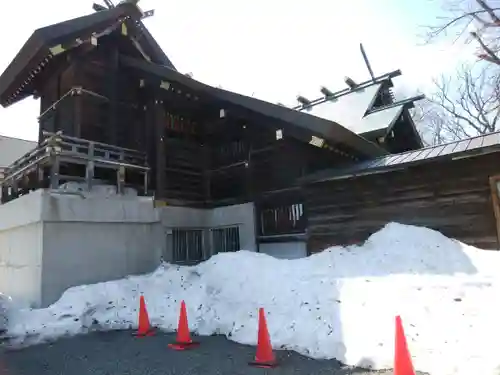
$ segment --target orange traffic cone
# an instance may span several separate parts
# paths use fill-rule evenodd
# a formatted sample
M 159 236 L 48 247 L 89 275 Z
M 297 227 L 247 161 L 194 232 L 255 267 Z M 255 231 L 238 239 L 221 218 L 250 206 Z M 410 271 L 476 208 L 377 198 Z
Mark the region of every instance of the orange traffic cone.
M 133 334 L 138 337 L 143 337 L 150 336 L 154 335 L 154 331 L 150 324 L 149 318 L 144 297 L 142 294 L 140 297 L 140 306 L 138 319 L 139 323 L 138 324 L 138 331 Z
M 258 367 L 267 368 L 272 368 L 277 366 L 277 362 L 273 351 L 267 326 L 264 309 L 260 307 L 259 312 L 259 317 L 258 338 L 257 349 L 255 359 L 255 361 L 249 363 L 250 365 Z
M 394 375 L 415 375 L 414 367 L 413 366 L 410 352 L 409 352 L 401 318 L 400 316 L 396 316 L 395 346 L 394 369 Z
M 193 342 L 190 335 L 189 329 L 185 302 L 182 300 L 181 305 L 176 341 L 172 344 L 168 344 L 169 347 L 175 350 L 185 350 L 190 349 L 199 345 L 199 342 Z

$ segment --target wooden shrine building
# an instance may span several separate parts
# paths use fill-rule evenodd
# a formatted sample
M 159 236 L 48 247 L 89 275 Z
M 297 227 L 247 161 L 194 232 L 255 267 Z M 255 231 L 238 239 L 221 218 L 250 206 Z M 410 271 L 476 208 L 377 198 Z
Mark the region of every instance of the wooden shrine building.
M 154 196 L 156 201 L 170 205 L 209 208 L 254 201 L 256 209 L 256 236 L 261 242 L 303 240 L 308 236 L 301 179 L 316 172 L 381 158 L 391 154 L 421 149 L 422 143 L 409 112 L 417 97 L 397 101 L 391 91 L 393 79 L 402 73 L 397 71 L 359 83 L 347 80 L 348 88 L 337 92 L 322 87 L 319 99 L 298 98 L 300 105 L 295 108 L 274 104 L 204 84 L 178 71 L 143 24 L 144 13 L 137 5 L 137 1 L 125 0 L 115 6 L 95 6 L 95 13 L 39 29 L 35 31 L 0 77 L 0 104 L 5 108 L 31 96 L 40 99 L 39 132 L 38 147 L 7 168 L 2 185 L 2 202 L 7 202 L 34 189 L 54 188 L 67 181 L 85 181 L 89 186 L 100 181 L 116 184 L 120 188 L 133 187 L 141 194 Z

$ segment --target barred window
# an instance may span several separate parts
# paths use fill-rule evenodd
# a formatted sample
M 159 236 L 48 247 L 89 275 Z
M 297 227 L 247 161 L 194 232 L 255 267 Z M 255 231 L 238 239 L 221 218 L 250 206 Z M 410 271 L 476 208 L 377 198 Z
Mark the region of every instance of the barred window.
M 221 228 L 217 228 L 211 229 L 213 249 L 214 253 L 227 252 L 232 252 L 241 250 L 240 245 L 239 226 L 233 226 L 231 227 Z
M 302 203 L 293 204 L 266 208 L 261 208 L 260 213 L 260 226 L 259 230 L 261 236 L 297 233 L 302 233 L 306 231 L 306 226 L 304 212 L 304 208 Z
M 174 262 L 196 262 L 204 260 L 203 253 L 203 230 L 199 229 L 173 229 L 172 234 L 173 258 Z

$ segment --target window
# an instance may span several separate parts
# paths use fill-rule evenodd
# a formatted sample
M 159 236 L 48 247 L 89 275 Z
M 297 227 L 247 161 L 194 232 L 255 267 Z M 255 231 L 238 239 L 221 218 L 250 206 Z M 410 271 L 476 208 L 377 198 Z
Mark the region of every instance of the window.
M 188 263 L 201 261 L 204 259 L 203 254 L 203 230 L 199 229 L 191 229 L 187 230 L 183 229 L 174 229 L 172 232 L 172 236 L 173 258 L 174 262 Z
M 264 236 L 281 235 L 286 234 L 305 233 L 306 227 L 304 212 L 304 208 L 302 203 L 294 203 L 296 204 L 285 205 L 281 205 L 273 207 L 263 207 L 259 210 L 260 220 L 260 235 Z
M 213 250 L 214 253 L 229 252 L 240 251 L 240 247 L 239 226 L 232 226 L 234 227 L 218 228 L 211 229 Z

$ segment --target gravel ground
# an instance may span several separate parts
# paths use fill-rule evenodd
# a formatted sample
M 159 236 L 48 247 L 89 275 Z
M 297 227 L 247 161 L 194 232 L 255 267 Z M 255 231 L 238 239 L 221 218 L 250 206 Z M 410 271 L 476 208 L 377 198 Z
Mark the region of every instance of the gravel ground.
M 250 367 L 247 363 L 252 360 L 255 353 L 255 347 L 240 345 L 218 336 L 204 337 L 195 337 L 202 345 L 192 351 L 178 352 L 168 349 L 167 344 L 174 340 L 174 334 L 159 333 L 153 337 L 135 338 L 127 331 L 116 332 L 96 333 L 59 340 L 50 344 L 38 345 L 16 350 L 3 349 L 0 355 L 0 375 L 154 375 L 221 375 L 258 374 L 289 375 L 296 374 L 319 375 L 345 375 L 352 374 L 361 375 L 376 374 L 359 369 L 348 368 L 333 360 L 313 360 L 290 351 L 276 351 L 281 366 L 271 370 Z M 389 374 L 393 372 L 377 372 L 377 374 Z

